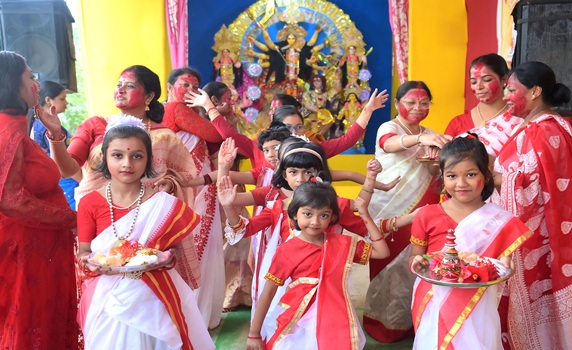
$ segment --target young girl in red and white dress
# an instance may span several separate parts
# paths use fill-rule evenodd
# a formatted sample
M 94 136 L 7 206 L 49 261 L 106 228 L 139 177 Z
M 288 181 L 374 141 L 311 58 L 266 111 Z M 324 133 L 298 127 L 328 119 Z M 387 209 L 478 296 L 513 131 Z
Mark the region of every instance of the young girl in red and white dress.
M 262 230 L 270 227 L 270 235 L 260 237 L 260 243 L 257 248 L 253 282 L 253 314 L 265 282 L 264 277 L 269 267 L 277 247 L 293 237 L 296 233 L 292 222 L 288 220 L 287 211 L 289 202 L 294 190 L 303 183 L 318 175 L 327 181 L 332 180 L 322 151 L 319 146 L 302 141 L 279 148 L 280 158 L 278 168 L 272 181 L 273 185 L 256 189 L 248 193 L 220 192 L 220 183 L 227 178 L 222 176 L 219 182 L 219 199 L 226 214 L 228 222 L 225 231 L 228 242 L 233 244 Z M 338 196 L 338 204 L 340 211 L 337 223 L 328 228 L 328 232 L 340 234 L 346 229 L 351 232 L 364 236 L 368 235 L 368 230 L 362 219 L 353 212 L 357 209 L 352 201 Z M 381 165 L 373 158 L 368 164 L 368 175 L 359 196 L 368 203 L 371 197 L 376 176 L 381 170 Z M 240 201 L 249 196 L 256 198 L 256 204 L 266 207 L 257 216 L 247 219 L 239 216 L 233 209 L 235 205 L 244 205 Z M 237 152 L 231 139 L 227 139 L 221 147 L 219 158 L 219 176 L 223 173 L 224 163 L 231 163 Z M 275 328 L 273 316 L 268 316 L 261 334 L 268 339 L 273 333 Z M 411 223 L 414 217 L 413 213 L 395 220 L 395 226 L 400 227 Z M 270 309 L 269 315 L 273 315 L 279 296 L 273 303 Z M 282 288 L 277 292 L 280 296 L 286 288 Z
M 104 188 L 87 194 L 79 204 L 78 215 L 79 262 L 86 273 L 92 277 L 84 282 L 78 318 L 85 340 L 85 349 L 215 349 L 214 345 L 203 322 L 192 291 L 177 272 L 173 269 L 175 248 L 188 235 L 201 219 L 181 200 L 164 192 L 157 192 L 143 185 L 142 177 L 152 178 L 155 174 L 152 167 L 151 140 L 144 124 L 137 118 L 125 116 L 109 121 L 102 145 L 103 161 L 97 170 L 110 180 Z M 163 251 L 156 263 L 148 263 L 146 268 L 137 273 L 122 273 L 115 268 L 89 260 L 92 252 L 101 252 L 100 257 L 111 263 L 105 255 L 112 249 L 125 252 L 140 247 Z
M 266 283 L 253 319 L 247 342 L 247 349 L 265 349 L 261 334 L 262 324 L 278 288 L 284 285 L 288 278 L 292 280 L 281 300 L 281 313 L 276 320 L 277 326 L 276 333 L 267 341 L 266 348 L 273 349 L 362 349 L 365 344 L 365 337 L 361 329 L 348 292 L 348 277 L 352 263 L 366 264 L 370 258 L 386 258 L 389 254 L 389 249 L 382 235 L 369 215 L 366 202 L 359 197 L 355 202 L 360 214 L 370 234 L 371 243 L 350 236 L 331 233 L 329 228 L 339 220 L 340 212 L 336 192 L 329 183 L 311 181 L 302 184 L 296 189 L 288 209 L 288 216 L 301 233 L 279 246 L 265 278 L 271 283 Z M 224 190 L 230 190 L 229 184 L 225 184 Z
M 440 204 L 429 205 L 422 208 L 415 219 L 412 227 L 410 264 L 412 271 L 420 271 L 428 266 L 422 255 L 428 252 L 442 251 L 446 241 L 447 231 L 455 230 L 457 250 L 467 252 L 475 253 L 481 256 L 499 259 L 508 267 L 511 261 L 510 255 L 531 235 L 530 230 L 518 219 L 495 204 L 484 202 L 493 192 L 494 185 L 492 175 L 488 167 L 489 158 L 485 146 L 472 134 L 467 137 L 457 138 L 446 144 L 441 151 L 439 158 L 445 193 L 450 199 Z M 458 288 L 434 285 L 417 277 L 414 288 L 412 307 L 413 322 L 416 333 L 413 349 L 502 349 L 500 321 L 497 309 L 502 289 L 499 284 L 481 288 Z

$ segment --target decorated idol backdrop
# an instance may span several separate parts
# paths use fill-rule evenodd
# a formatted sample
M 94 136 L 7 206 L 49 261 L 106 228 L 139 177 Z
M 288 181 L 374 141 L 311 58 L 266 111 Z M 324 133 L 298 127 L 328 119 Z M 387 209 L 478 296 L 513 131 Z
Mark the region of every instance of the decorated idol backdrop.
M 355 120 L 374 88 L 391 89 L 391 40 L 386 3 L 373 0 L 350 1 L 303 0 L 299 1 L 261 0 L 257 2 L 222 0 L 207 3 L 189 0 L 189 64 L 200 71 L 204 82 L 218 80 L 229 86 L 235 93 L 238 114 L 242 116 L 239 126 L 241 132 L 251 136 L 269 124 L 268 112 L 270 99 L 277 93 L 286 93 L 296 97 L 303 105 L 302 111 L 307 128 L 333 138 L 343 135 Z M 365 137 L 364 144 L 366 153 L 373 153 L 377 127 L 389 118 L 389 107 L 375 113 Z

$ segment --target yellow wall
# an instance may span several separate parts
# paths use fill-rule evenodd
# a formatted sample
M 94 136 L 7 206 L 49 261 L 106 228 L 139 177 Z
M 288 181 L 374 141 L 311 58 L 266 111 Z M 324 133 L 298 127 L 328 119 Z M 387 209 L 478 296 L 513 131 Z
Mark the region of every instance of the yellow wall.
M 410 11 L 409 16 L 409 80 L 422 80 L 428 85 L 433 96 L 433 103 L 429 116 L 422 124 L 438 132 L 443 132 L 451 119 L 464 112 L 464 84 L 467 38 L 467 18 L 465 1 L 457 0 L 409 0 Z
M 163 90 L 165 90 L 166 80 L 171 69 L 166 28 L 164 1 L 119 0 L 80 0 L 79 21 L 82 59 L 84 63 L 84 76 L 88 107 L 88 117 L 94 115 L 106 115 L 118 113 L 113 102 L 113 91 L 122 70 L 129 66 L 137 64 L 146 66 L 159 75 Z M 163 97 L 164 99 L 167 93 L 163 91 Z

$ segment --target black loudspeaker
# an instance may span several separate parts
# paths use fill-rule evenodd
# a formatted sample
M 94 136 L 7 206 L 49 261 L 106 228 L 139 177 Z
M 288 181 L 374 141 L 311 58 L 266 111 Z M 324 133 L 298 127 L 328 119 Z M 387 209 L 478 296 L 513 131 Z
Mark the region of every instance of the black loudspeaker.
M 543 0 L 521 0 L 514 9 L 513 15 L 517 33 L 517 40 L 513 60 L 513 66 L 517 66 L 520 62 L 537 61 L 546 63 L 554 70 L 557 80 L 572 89 L 572 0 L 555 1 Z M 563 115 L 572 115 L 572 102 L 557 109 Z
M 0 0 L 0 49 L 18 52 L 26 58 L 31 69 L 37 74 L 40 81 L 50 80 L 60 83 L 70 90 L 77 91 L 77 83 L 75 69 L 75 51 L 71 24 L 74 20 L 64 0 L 41 1 L 23 0 Z

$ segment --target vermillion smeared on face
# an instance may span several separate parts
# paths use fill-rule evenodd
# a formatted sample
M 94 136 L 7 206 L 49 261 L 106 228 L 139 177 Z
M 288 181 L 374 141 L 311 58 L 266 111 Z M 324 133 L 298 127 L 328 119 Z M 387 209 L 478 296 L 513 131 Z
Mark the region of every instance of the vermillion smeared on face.
M 145 105 L 146 94 L 144 89 L 133 72 L 127 71 L 121 75 L 114 93 L 115 103 L 116 107 L 122 109 L 128 109 L 139 108 Z
M 398 104 L 398 112 L 401 117 L 409 122 L 414 123 L 418 123 L 425 119 L 429 113 L 429 109 L 422 109 L 419 102 L 430 102 L 429 96 L 425 90 L 421 89 L 412 89 L 405 94 L 400 100 Z M 406 102 L 412 102 L 416 104 L 413 106 L 409 107 Z
M 176 101 L 183 102 L 184 100 L 184 96 L 187 92 L 192 91 L 196 92 L 196 88 L 199 84 L 198 79 L 194 76 L 187 74 L 185 74 L 179 77 L 178 77 L 174 85 L 173 90 L 173 96 Z
M 507 103 L 508 107 L 508 112 L 514 115 L 522 117 L 526 116 L 530 111 L 531 108 L 528 105 L 527 95 L 529 94 L 529 89 L 524 85 L 520 83 L 514 74 L 508 80 L 507 88 L 507 92 L 504 99 Z
M 502 90 L 501 81 L 494 71 L 482 64 L 475 64 L 470 70 L 471 89 L 476 98 L 481 102 L 487 102 L 496 100 Z

